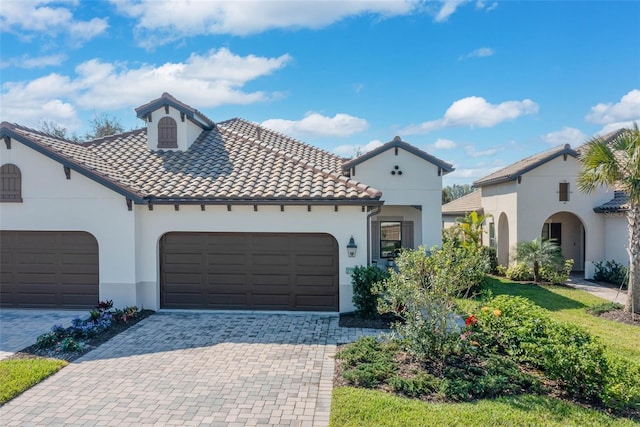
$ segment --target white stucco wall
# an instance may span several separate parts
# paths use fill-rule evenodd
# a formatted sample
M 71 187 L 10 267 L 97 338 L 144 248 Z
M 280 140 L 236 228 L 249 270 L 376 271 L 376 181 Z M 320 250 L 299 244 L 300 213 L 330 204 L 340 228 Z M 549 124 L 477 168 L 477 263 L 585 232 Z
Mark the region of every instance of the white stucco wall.
M 227 211 L 227 206 L 208 206 L 202 212 L 199 205 L 181 205 L 179 211 L 175 211 L 173 205 L 156 205 L 152 212 L 145 206 L 136 206 L 135 211 L 138 228 L 136 239 L 136 274 L 140 304 L 155 310 L 159 308 L 159 240 L 165 233 L 177 231 L 188 232 L 267 232 L 290 233 L 326 233 L 332 235 L 338 243 L 339 258 L 340 312 L 353 311 L 351 278 L 346 269 L 360 265 L 366 265 L 366 213 L 358 206 L 340 206 L 336 213 L 333 206 L 313 206 L 309 213 L 306 206 L 285 206 L 285 211 L 281 212 L 279 206 L 259 206 L 256 213 L 251 206 L 232 206 L 232 212 Z M 346 246 L 351 236 L 359 247 L 355 258 L 348 258 Z
M 420 220 L 419 220 L 421 232 L 414 241 L 417 246 L 423 245 L 428 247 L 441 244 L 442 215 L 441 211 L 442 189 L 442 177 L 438 175 L 438 166 L 400 148 L 397 156 L 393 147 L 357 165 L 353 178 L 377 189 L 382 191 L 385 209 L 392 206 L 421 206 Z M 397 172 L 392 176 L 391 171 Z
M 599 214 L 604 218 L 606 239 L 605 240 L 604 257 L 601 261 L 612 260 L 625 265 L 629 265 L 629 255 L 627 251 L 628 245 L 628 222 L 623 213 L 614 213 L 612 214 Z
M 67 181 L 62 165 L 12 139 L 12 147 L 9 151 L 3 143 L 0 149 L 0 164 L 12 163 L 20 168 L 22 177 L 22 203 L 0 203 L 0 229 L 18 231 L 83 231 L 92 234 L 98 242 L 99 258 L 99 296 L 101 300 L 112 298 L 116 307 L 136 304 L 134 236 L 134 213 L 127 210 L 125 198 L 72 170 L 71 179 Z
M 484 235 L 483 240 L 485 244 L 489 244 L 489 223 L 495 223 L 495 236 L 499 262 L 503 265 L 508 265 L 510 256 L 518 237 L 518 201 L 517 184 L 515 180 L 510 182 L 502 183 L 481 188 L 481 201 L 484 212 L 487 217 L 483 231 Z M 500 227 L 499 223 L 501 215 L 505 216 L 507 220 L 506 234 Z

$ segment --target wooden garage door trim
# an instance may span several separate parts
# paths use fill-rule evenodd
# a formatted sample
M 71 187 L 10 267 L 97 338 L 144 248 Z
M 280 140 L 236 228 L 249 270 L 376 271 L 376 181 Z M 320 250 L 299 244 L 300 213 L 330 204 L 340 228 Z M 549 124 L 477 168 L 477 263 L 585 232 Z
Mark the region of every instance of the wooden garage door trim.
M 86 232 L 70 231 L 0 231 L 0 306 L 7 308 L 94 308 L 99 299 L 99 272 L 98 243 L 94 236 Z
M 160 307 L 167 309 L 297 310 L 308 311 L 339 311 L 338 243 L 332 235 L 321 233 L 252 233 L 170 232 L 161 237 L 160 244 Z

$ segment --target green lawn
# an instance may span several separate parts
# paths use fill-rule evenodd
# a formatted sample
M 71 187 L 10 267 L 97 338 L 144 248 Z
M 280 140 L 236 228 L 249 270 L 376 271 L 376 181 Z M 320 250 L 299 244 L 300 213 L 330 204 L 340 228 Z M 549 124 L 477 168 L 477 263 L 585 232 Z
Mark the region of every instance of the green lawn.
M 538 286 L 530 284 L 524 284 L 514 283 L 506 279 L 489 277 L 487 287 L 496 296 L 502 294 L 522 296 L 528 298 L 541 307 L 549 310 L 553 318 L 559 321 L 569 322 L 587 328 L 591 333 L 600 337 L 610 350 L 616 354 L 640 363 L 640 332 L 637 326 L 628 325 L 600 318 L 587 313 L 586 309 L 607 301 L 581 290 L 560 286 Z M 465 309 L 470 309 L 472 305 L 467 305 Z
M 473 403 L 429 403 L 395 396 L 384 392 L 346 387 L 334 388 L 331 412 L 330 426 L 338 427 L 349 426 L 396 426 L 400 427 L 423 426 L 582 426 L 633 426 L 637 424 L 630 420 L 611 417 L 601 412 L 585 408 L 548 397 L 528 395 L 480 401 Z
M 331 412 L 331 426 L 483 426 L 487 425 L 498 426 L 611 426 L 639 425 L 631 420 L 611 417 L 607 414 L 562 401 L 551 397 L 528 395 L 467 403 L 448 403 L 436 404 L 395 396 L 384 392 L 348 387 L 334 388 Z M 502 294 L 522 296 L 528 298 L 538 305 L 550 311 L 552 318 L 582 326 L 601 338 L 610 352 L 640 363 L 640 332 L 638 327 L 598 318 L 586 312 L 587 308 L 601 304 L 604 300 L 580 290 L 559 286 L 538 286 L 530 284 L 519 284 L 500 278 L 490 277 L 486 287 L 495 296 Z M 461 300 L 459 306 L 470 314 L 482 307 L 479 301 Z
M 34 357 L 35 358 L 16 359 L 0 360 L 0 404 L 3 404 L 56 372 L 69 363 L 63 360 Z

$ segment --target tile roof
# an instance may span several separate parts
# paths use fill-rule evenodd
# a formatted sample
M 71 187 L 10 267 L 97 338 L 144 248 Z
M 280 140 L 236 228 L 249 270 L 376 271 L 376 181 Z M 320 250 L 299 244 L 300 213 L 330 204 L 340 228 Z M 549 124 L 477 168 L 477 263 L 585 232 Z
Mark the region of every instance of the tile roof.
M 393 140 L 388 142 L 383 145 L 360 156 L 347 161 L 343 164 L 343 168 L 345 171 L 379 154 L 392 148 L 399 147 L 439 167 L 442 171 L 442 175 L 453 171 L 454 169 L 452 165 L 438 158 L 419 149 L 404 141 L 403 142 L 399 136 L 395 136 Z
M 201 203 L 283 203 L 379 204 L 381 192 L 342 175 L 340 158 L 257 125 L 238 119 L 220 123 L 214 129 L 203 131 L 187 151 L 155 151 L 148 149 L 146 128 L 79 144 L 63 140 L 21 126 L 1 123 L 0 134 L 17 139 L 87 175 L 103 183 L 108 182 L 111 188 L 132 198 L 139 203 L 150 201 L 156 203 L 177 203 L 187 201 Z
M 465 215 L 470 212 L 476 211 L 477 212 L 482 212 L 483 210 L 481 202 L 481 191 L 477 189 L 476 190 L 468 194 L 443 205 L 442 206 L 442 214 L 447 215 Z
M 485 186 L 514 180 L 525 173 L 553 159 L 562 155 L 570 155 L 573 157 L 578 157 L 578 152 L 572 149 L 568 143 L 563 146 L 558 146 L 544 152 L 527 157 L 475 181 L 472 185 L 477 188 Z
M 621 212 L 629 210 L 630 206 L 628 202 L 628 197 L 624 191 L 615 190 L 614 193 L 614 198 L 608 202 L 594 208 L 594 211 L 598 213 L 604 213 Z
M 172 106 L 182 113 L 183 113 L 192 121 L 197 124 L 203 129 L 210 129 L 214 127 L 215 123 L 205 115 L 196 109 L 180 101 L 165 91 L 160 97 L 145 104 L 135 109 L 138 118 L 144 119 L 147 114 L 164 106 Z

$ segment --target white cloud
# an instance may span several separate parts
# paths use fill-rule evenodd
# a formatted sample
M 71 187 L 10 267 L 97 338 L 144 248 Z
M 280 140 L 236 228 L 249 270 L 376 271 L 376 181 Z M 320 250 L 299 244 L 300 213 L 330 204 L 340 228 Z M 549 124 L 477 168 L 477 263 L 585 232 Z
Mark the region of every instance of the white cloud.
M 638 124 L 640 127 L 640 117 L 636 120 L 611 123 L 605 126 L 596 134 L 602 136 L 608 133 L 616 131 L 623 128 L 633 129 L 634 124 Z
M 54 73 L 27 82 L 5 82 L 2 86 L 0 114 L 4 119 L 35 127 L 41 120 L 52 120 L 73 130 L 77 126 L 76 109 L 108 111 L 134 107 L 156 98 L 169 88 L 173 96 L 199 108 L 212 107 L 224 104 L 247 104 L 271 99 L 274 95 L 260 91 L 246 92 L 242 86 L 258 77 L 267 75 L 285 66 L 291 60 L 288 54 L 276 58 L 258 57 L 253 55 L 239 56 L 224 48 L 210 51 L 204 55 L 192 54 L 185 62 L 167 63 L 159 66 L 144 64 L 136 68 L 128 68 L 125 64 L 107 63 L 94 59 L 78 64 L 72 77 Z M 54 101 L 65 107 L 58 114 L 48 107 Z
M 337 155 L 346 158 L 350 158 L 358 156 L 375 149 L 383 145 L 381 141 L 377 140 L 373 140 L 364 145 L 341 145 L 336 147 L 331 151 Z
M 469 126 L 470 127 L 492 127 L 504 121 L 515 119 L 523 115 L 533 114 L 538 112 L 538 105 L 530 99 L 525 99 L 521 101 L 506 101 L 499 104 L 490 104 L 484 98 L 472 96 L 455 101 L 447 110 L 443 118 L 429 121 L 416 125 L 407 126 L 401 133 L 408 134 L 424 134 L 438 129 Z
M 439 10 L 434 19 L 437 22 L 443 22 L 447 21 L 450 16 L 456 11 L 458 7 L 464 4 L 469 2 L 471 0 L 441 0 L 442 5 Z
M 497 8 L 498 4 L 497 0 L 491 3 L 491 4 L 487 6 L 486 2 L 481 0 L 476 1 L 476 8 L 481 10 L 483 9 L 489 12 Z
M 111 0 L 118 12 L 137 20 L 135 28 L 139 42 L 147 47 L 163 44 L 185 37 L 206 34 L 219 34 L 248 35 L 274 29 L 322 28 L 350 16 L 370 15 L 382 18 L 407 14 L 416 10 L 420 4 L 420 0 L 391 0 L 385 1 L 375 0 L 353 1 L 229 1 L 213 2 L 181 0 L 168 1 L 146 0 Z
M 46 55 L 37 57 L 32 57 L 26 54 L 21 56 L 7 59 L 0 62 L 0 68 L 12 67 L 29 69 L 36 68 L 41 68 L 49 66 L 57 66 L 63 63 L 67 58 L 67 56 L 63 54 Z
M 459 57 L 459 60 L 463 60 L 473 58 L 479 58 L 492 56 L 495 54 L 495 50 L 491 48 L 483 47 L 475 50 L 464 55 Z
M 429 147 L 430 150 L 448 150 L 453 149 L 457 147 L 457 143 L 451 140 L 445 139 L 439 138 L 441 139 L 437 139 L 435 143 L 431 144 Z
M 598 124 L 609 125 L 617 122 L 634 121 L 640 120 L 640 90 L 634 89 L 621 98 L 620 102 L 616 103 L 601 103 L 591 108 L 585 119 L 589 122 Z
M 473 145 L 468 145 L 464 147 L 466 155 L 473 158 L 481 157 L 492 156 L 499 152 L 505 149 L 502 147 L 493 147 L 482 150 L 477 150 Z
M 551 132 L 541 136 L 541 139 L 547 143 L 554 146 L 568 144 L 574 146 L 581 144 L 589 137 L 583 133 L 579 129 L 568 127 L 564 127 L 559 131 Z
M 72 11 L 69 7 L 63 7 L 58 4 L 62 3 L 54 0 L 34 0 L 30 1 L 4 1 L 0 10 L 0 26 L 3 32 L 12 32 L 25 39 L 30 39 L 37 35 L 43 34 L 49 36 L 56 36 L 62 34 L 67 34 L 74 44 L 81 44 L 106 31 L 109 26 L 107 18 L 94 18 L 88 21 L 74 19 Z M 63 2 L 62 4 L 72 7 L 77 6 L 78 2 Z
M 369 126 L 368 122 L 364 119 L 346 114 L 337 114 L 332 117 L 328 117 L 314 112 L 308 112 L 302 120 L 269 119 L 263 122 L 262 125 L 288 135 L 300 137 L 305 136 L 318 136 L 341 137 L 349 136 L 366 130 Z

